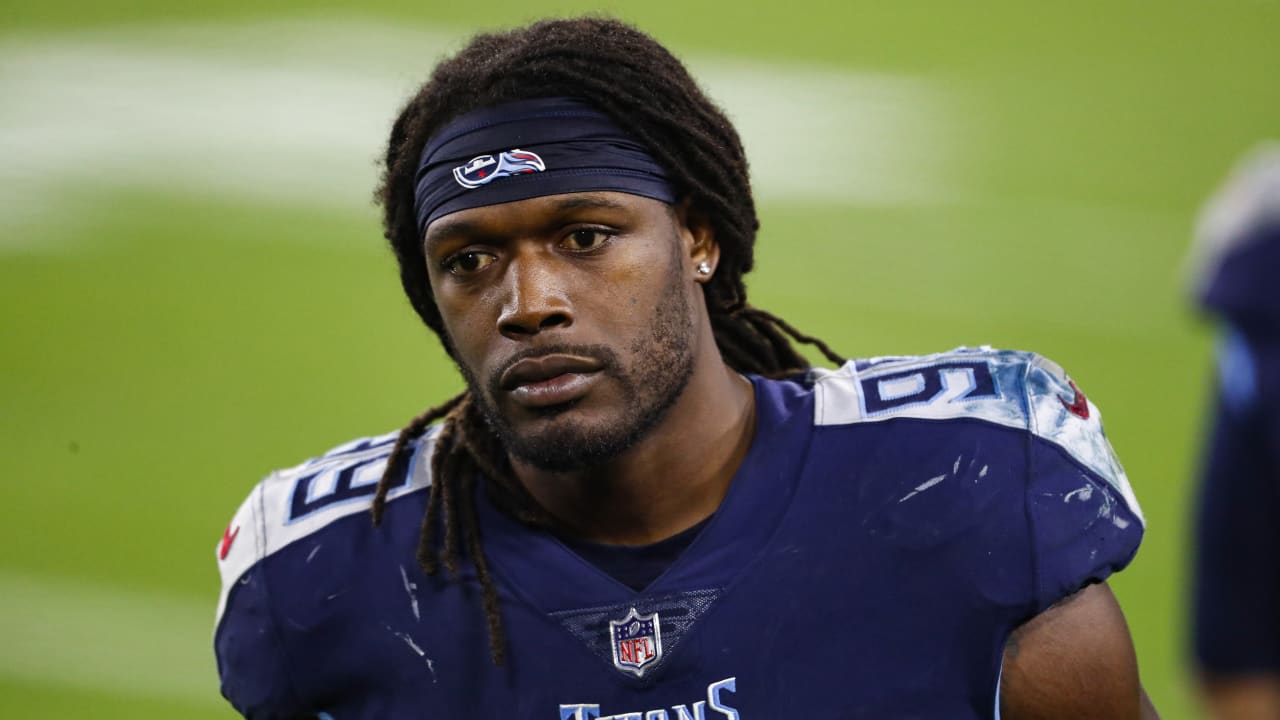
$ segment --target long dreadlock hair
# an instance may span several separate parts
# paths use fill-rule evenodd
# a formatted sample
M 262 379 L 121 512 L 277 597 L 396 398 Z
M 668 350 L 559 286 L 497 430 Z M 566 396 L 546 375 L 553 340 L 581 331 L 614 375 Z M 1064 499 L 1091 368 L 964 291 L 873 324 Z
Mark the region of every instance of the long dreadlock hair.
M 746 158 L 737 132 L 721 110 L 705 96 L 680 61 L 648 35 L 613 19 L 585 17 L 542 21 L 508 32 L 478 34 L 462 50 L 441 62 L 394 122 L 385 158 L 385 172 L 376 196 L 384 210 L 384 231 L 398 261 L 402 285 L 415 311 L 453 354 L 432 290 L 414 208 L 414 185 L 419 155 L 428 139 L 453 118 L 473 110 L 510 101 L 546 97 L 579 97 L 602 111 L 639 142 L 663 165 L 680 198 L 708 217 L 721 251 L 717 272 L 702 285 L 714 335 L 724 361 L 737 372 L 777 377 L 803 372 L 810 365 L 789 340 L 812 344 L 836 365 L 845 362 L 821 340 L 801 333 L 777 316 L 747 305 L 743 276 L 753 268 L 753 246 L 759 225 L 751 192 Z M 424 572 L 435 575 L 441 566 L 456 577 L 463 543 L 480 582 L 493 662 L 503 665 L 505 646 L 496 588 L 484 555 L 474 501 L 478 482 L 496 506 L 524 523 L 546 526 L 553 522 L 514 476 L 506 451 L 466 391 L 414 418 L 398 435 L 372 505 L 373 523 L 381 522 L 389 489 L 403 476 L 417 440 L 433 422 L 443 419 L 431 458 L 432 482 L 420 532 L 417 559 Z

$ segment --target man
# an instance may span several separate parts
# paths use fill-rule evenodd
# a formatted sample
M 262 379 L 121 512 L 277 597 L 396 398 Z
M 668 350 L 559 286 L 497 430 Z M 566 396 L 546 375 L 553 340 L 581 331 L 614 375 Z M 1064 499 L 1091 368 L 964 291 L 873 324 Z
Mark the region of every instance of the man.
M 747 303 L 743 275 L 751 269 L 756 220 L 742 147 L 732 126 L 665 49 L 628 25 L 577 18 L 479 37 L 439 67 L 393 126 L 382 193 L 386 228 L 409 300 L 463 372 L 468 390 L 391 435 L 359 441 L 262 481 L 234 518 L 220 551 L 224 583 L 216 640 L 224 694 L 249 718 L 523 718 L 667 720 L 829 718 L 1149 718 L 1125 621 L 1104 580 L 1135 554 L 1144 521 L 1092 405 L 1055 365 L 1028 353 L 973 349 L 926 357 L 842 362 L 825 345 Z M 810 370 L 788 337 L 816 344 L 841 370 Z
M 1280 270 L 1280 146 L 1271 145 L 1251 154 L 1206 208 L 1200 228 L 1197 297 L 1203 307 L 1221 319 L 1224 330 L 1219 348 L 1215 414 L 1201 479 L 1201 497 L 1198 503 L 1194 625 L 1196 659 L 1211 716 L 1225 720 L 1280 717 L 1280 295 L 1275 286 Z

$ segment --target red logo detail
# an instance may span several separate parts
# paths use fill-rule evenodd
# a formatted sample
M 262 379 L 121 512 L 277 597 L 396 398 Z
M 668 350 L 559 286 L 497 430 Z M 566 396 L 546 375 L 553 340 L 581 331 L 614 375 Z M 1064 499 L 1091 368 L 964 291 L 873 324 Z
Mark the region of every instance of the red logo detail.
M 233 543 L 238 535 L 240 529 L 238 525 L 233 529 L 229 524 L 223 534 L 219 550 L 219 560 L 225 560 Z
M 1074 397 L 1072 401 L 1068 402 L 1067 398 L 1059 395 L 1059 399 L 1063 406 L 1073 414 L 1081 418 L 1086 420 L 1090 417 L 1090 413 L 1087 398 L 1080 390 L 1073 381 L 1069 381 L 1070 386 L 1074 391 Z

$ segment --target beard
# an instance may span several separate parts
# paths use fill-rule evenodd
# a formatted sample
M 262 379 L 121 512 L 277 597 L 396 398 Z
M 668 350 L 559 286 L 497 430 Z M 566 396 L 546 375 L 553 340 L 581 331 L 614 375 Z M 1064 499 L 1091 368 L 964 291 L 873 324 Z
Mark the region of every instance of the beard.
M 459 364 L 472 396 L 489 425 L 511 455 L 544 471 L 565 472 L 582 470 L 602 466 L 634 446 L 658 425 L 685 389 L 694 371 L 693 326 L 687 289 L 683 285 L 678 262 L 674 266 L 653 317 L 649 333 L 633 342 L 628 349 L 635 360 L 631 368 L 624 367 L 614 349 L 603 345 L 548 345 L 511 357 L 482 384 L 468 368 Z M 499 382 L 502 370 L 525 356 L 562 353 L 595 358 L 602 363 L 601 373 L 615 380 L 625 399 L 612 421 L 592 422 L 565 417 L 577 402 L 545 408 L 540 414 L 547 420 L 540 428 L 522 433 L 515 430 L 493 401 L 502 391 Z

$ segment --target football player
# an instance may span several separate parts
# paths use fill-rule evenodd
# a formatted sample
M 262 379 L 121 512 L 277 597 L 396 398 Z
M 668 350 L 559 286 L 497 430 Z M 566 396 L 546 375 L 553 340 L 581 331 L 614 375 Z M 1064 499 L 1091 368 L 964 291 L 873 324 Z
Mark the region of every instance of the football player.
M 1206 207 L 1198 234 L 1197 295 L 1202 306 L 1221 320 L 1214 419 L 1203 464 L 1197 517 L 1194 629 L 1196 659 L 1211 716 L 1225 720 L 1280 717 L 1280 290 L 1275 286 L 1280 273 L 1280 145 L 1270 145 L 1251 153 Z
M 398 433 L 353 442 L 261 481 L 235 515 L 219 549 L 223 583 L 215 641 L 224 695 L 248 718 L 476 718 L 662 720 L 833 718 L 1151 718 L 1124 617 L 1105 580 L 1135 556 L 1145 522 L 1092 404 L 1058 367 L 1035 354 L 978 348 L 931 355 L 844 362 L 824 344 L 748 303 L 743 278 L 752 266 L 757 222 L 742 145 L 732 125 L 671 54 L 647 35 L 614 20 L 573 18 L 479 36 L 439 66 L 393 125 L 381 195 L 386 230 L 409 301 L 457 364 L 468 390 L 417 417 Z M 838 369 L 812 369 L 791 341 L 814 344 Z

